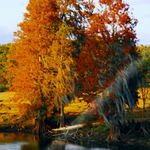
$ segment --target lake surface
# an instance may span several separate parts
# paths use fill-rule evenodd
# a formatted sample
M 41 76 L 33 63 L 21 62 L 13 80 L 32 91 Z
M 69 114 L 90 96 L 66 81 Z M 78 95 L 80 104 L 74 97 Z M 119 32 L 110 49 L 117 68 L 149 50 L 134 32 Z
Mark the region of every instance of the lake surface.
M 132 147 L 121 147 L 113 146 L 109 147 L 108 145 L 102 145 L 98 143 L 85 142 L 75 143 L 71 143 L 62 141 L 54 140 L 46 140 L 42 137 L 38 137 L 38 136 L 32 134 L 18 133 L 0 133 L 0 150 L 135 150 L 138 148 Z M 138 149 L 139 150 L 140 150 L 139 146 Z M 144 150 L 143 147 L 142 150 Z

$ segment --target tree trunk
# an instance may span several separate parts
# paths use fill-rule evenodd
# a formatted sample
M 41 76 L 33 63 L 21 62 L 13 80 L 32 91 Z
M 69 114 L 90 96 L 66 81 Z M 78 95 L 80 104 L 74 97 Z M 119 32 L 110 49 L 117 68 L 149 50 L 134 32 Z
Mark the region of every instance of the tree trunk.
M 40 119 L 41 120 L 37 119 L 36 118 L 37 125 L 34 130 L 39 134 L 42 133 L 44 133 L 45 129 L 45 122 L 44 121 Z
M 39 133 L 44 133 L 45 131 L 45 122 L 44 121 L 40 119 L 39 122 Z
M 64 127 L 65 125 L 65 121 L 64 110 L 64 106 L 65 105 L 61 104 L 61 108 L 60 112 L 61 110 L 60 117 L 60 127 Z
M 114 142 L 119 140 L 120 139 L 121 139 L 120 129 L 116 127 L 111 126 L 110 128 L 110 132 L 106 140 L 106 141 L 110 142 Z
M 45 149 L 45 146 L 46 142 L 44 134 L 40 133 L 39 134 L 38 138 L 39 142 L 38 141 L 39 148 L 40 150 L 43 149 Z

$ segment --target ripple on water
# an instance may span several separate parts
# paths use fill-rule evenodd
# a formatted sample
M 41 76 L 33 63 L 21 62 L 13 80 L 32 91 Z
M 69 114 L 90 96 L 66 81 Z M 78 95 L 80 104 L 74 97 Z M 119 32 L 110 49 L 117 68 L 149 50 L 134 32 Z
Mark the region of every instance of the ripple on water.
M 65 146 L 65 150 L 111 150 L 108 148 L 88 148 L 81 146 L 79 146 L 68 144 Z
M 0 143 L 0 150 L 21 150 L 21 146 L 29 143 L 25 142 L 15 142 L 13 143 L 4 143 L 6 144 Z

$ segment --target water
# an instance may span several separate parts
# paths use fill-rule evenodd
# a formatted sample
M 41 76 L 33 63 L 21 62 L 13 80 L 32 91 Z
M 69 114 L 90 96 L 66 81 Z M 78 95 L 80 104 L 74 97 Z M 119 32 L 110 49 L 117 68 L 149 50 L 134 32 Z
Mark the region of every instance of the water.
M 104 145 L 98 144 L 100 143 L 82 142 L 82 141 L 78 143 L 71 143 L 62 141 L 54 140 L 47 140 L 43 138 L 45 137 L 39 137 L 35 135 L 31 134 L 12 133 L 0 133 L 0 150 L 135 150 L 138 148 L 136 147 L 124 147 L 126 146 L 121 147 Z M 140 150 L 139 146 L 138 149 L 139 150 Z M 142 150 L 144 150 L 143 147 Z

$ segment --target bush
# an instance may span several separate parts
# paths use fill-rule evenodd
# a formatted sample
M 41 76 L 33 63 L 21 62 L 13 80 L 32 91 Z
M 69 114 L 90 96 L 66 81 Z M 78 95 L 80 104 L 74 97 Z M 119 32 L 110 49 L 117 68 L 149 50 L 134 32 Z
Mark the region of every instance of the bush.
M 5 92 L 8 88 L 2 85 L 0 85 L 0 92 Z

